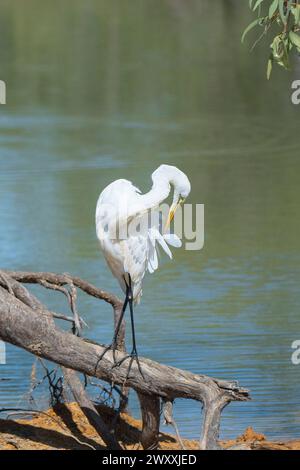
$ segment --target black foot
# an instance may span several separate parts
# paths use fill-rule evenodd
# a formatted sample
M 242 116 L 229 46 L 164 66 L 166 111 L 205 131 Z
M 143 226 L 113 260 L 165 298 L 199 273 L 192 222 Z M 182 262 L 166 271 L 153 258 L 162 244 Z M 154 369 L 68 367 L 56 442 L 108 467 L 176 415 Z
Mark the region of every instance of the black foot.
M 135 360 L 137 364 L 139 371 L 144 380 L 145 380 L 145 378 L 143 374 L 139 360 L 138 354 L 136 349 L 133 349 L 130 354 L 122 358 L 121 360 L 114 364 L 113 368 L 118 367 L 122 364 L 125 360 L 130 359 L 130 360 L 125 381 L 128 379 L 132 365 L 133 361 Z
M 103 358 L 108 351 L 112 350 L 113 354 L 114 367 L 116 365 L 116 361 L 115 352 L 117 348 L 115 343 L 112 343 L 106 347 L 103 352 L 99 358 L 97 362 L 99 363 Z

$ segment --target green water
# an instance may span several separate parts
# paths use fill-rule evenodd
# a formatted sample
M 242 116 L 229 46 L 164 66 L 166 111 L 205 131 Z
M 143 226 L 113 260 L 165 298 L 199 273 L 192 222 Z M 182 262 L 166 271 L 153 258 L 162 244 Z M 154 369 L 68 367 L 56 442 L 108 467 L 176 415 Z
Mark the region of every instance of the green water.
M 235 436 L 250 425 L 272 437 L 300 437 L 300 367 L 291 364 L 291 342 L 300 338 L 299 173 L 299 107 L 291 105 L 291 81 L 300 77 L 296 67 L 291 74 L 275 68 L 271 82 L 265 81 L 266 44 L 253 53 L 239 43 L 241 31 L 251 19 L 246 2 L 195 0 L 105 0 L 56 0 L 52 2 L 3 0 L 0 7 L 0 78 L 7 84 L 7 104 L 0 107 L 0 265 L 5 269 L 42 270 L 74 273 L 108 290 L 120 293 L 98 250 L 94 226 L 94 211 L 98 194 L 112 180 L 123 177 L 131 180 L 145 192 L 150 186 L 150 174 L 161 162 L 174 164 L 186 172 L 192 183 L 191 203 L 205 203 L 205 247 L 199 252 L 176 250 L 173 262 L 163 259 L 158 273 L 145 279 L 143 302 L 136 311 L 137 334 L 140 354 L 182 368 L 219 377 L 236 379 L 251 391 L 253 401 L 231 405 L 225 410 L 221 436 Z M 0 366 L 0 375 L 12 379 L 0 384 L 0 406 L 23 404 L 28 389 L 32 356 L 8 345 L 6 366 Z M 89 325 L 86 336 L 108 343 L 113 333 L 110 307 L 81 296 L 79 309 Z M 181 400 L 176 405 L 176 419 L 184 437 L 197 437 L 199 433 L 200 405 Z M 54 310 L 67 311 L 63 300 L 58 295 L 41 292 L 42 297 Z M 130 407 L 137 413 L 137 407 L 134 399 Z

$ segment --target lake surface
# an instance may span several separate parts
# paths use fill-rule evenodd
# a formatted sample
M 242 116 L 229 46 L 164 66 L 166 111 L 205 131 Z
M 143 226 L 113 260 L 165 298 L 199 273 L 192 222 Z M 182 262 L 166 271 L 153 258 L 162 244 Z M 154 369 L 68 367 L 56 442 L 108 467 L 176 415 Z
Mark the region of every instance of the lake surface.
M 292 74 L 275 68 L 271 82 L 264 80 L 268 45 L 264 44 L 251 54 L 248 45 L 240 45 L 240 34 L 252 17 L 241 1 L 219 1 L 211 14 L 212 2 L 206 0 L 71 1 L 64 0 L 48 2 L 6 0 L 0 6 L 0 78 L 7 84 L 7 104 L 0 107 L 0 266 L 5 269 L 68 272 L 76 274 L 105 289 L 121 294 L 99 252 L 94 229 L 94 212 L 98 194 L 112 180 L 123 177 L 131 180 L 145 192 L 151 185 L 150 174 L 161 163 L 174 164 L 186 172 L 192 183 L 191 203 L 205 203 L 205 247 L 200 252 L 176 250 L 173 261 L 163 258 L 159 271 L 145 279 L 142 303 L 136 310 L 137 337 L 140 354 L 177 367 L 222 378 L 235 379 L 251 391 L 252 402 L 234 403 L 225 408 L 221 431 L 222 438 L 234 437 L 249 425 L 273 438 L 300 437 L 300 367 L 291 363 L 292 342 L 300 338 L 299 176 L 300 172 L 299 107 L 290 104 L 291 82 L 297 77 L 297 66 Z M 33 357 L 8 344 L 6 365 L 0 365 L 0 377 L 10 378 L 0 385 L 0 407 L 27 403 Z M 86 336 L 108 343 L 112 335 L 112 319 L 110 307 L 80 295 L 79 310 L 89 325 Z M 200 405 L 179 399 L 175 407 L 175 416 L 183 437 L 198 438 L 200 423 Z M 50 308 L 67 312 L 64 299 L 57 294 L 34 288 Z M 136 415 L 137 407 L 134 397 L 130 405 Z M 42 393 L 37 403 L 42 406 Z

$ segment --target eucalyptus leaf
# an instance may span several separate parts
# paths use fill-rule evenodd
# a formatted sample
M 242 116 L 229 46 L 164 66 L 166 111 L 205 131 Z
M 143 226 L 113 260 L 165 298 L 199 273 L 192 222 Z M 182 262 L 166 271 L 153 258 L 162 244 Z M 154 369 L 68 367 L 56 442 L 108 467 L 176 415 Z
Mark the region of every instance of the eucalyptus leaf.
M 273 38 L 270 46 L 272 51 L 267 64 L 267 78 L 269 81 L 274 63 L 290 70 L 290 56 L 293 48 L 296 48 L 300 54 L 300 0 L 248 0 L 249 8 L 254 12 L 257 18 L 248 25 L 244 31 L 241 38 L 241 42 L 244 42 L 246 36 L 251 30 L 257 26 L 261 26 L 261 32 L 259 32 L 251 50 L 264 38 L 275 29 L 279 29 L 278 33 Z
M 268 61 L 267 68 L 267 79 L 269 80 L 271 75 L 273 64 L 273 55 L 271 55 Z
M 298 4 L 296 5 L 291 7 L 291 11 L 294 17 L 295 24 L 298 25 L 299 25 L 300 21 L 300 4 Z
M 256 2 L 253 8 L 253 12 L 254 11 L 261 5 L 264 0 L 256 0 Z
M 285 0 L 279 0 L 279 9 L 280 17 L 284 25 L 285 23 L 286 25 L 286 18 L 284 9 L 285 5 Z
M 241 38 L 241 42 L 243 43 L 246 36 L 250 30 L 251 30 L 263 20 L 263 17 L 259 18 L 258 18 L 249 24 L 244 31 Z
M 271 19 L 276 11 L 278 7 L 279 1 L 280 0 L 273 0 L 272 4 L 270 5 L 269 12 L 269 18 Z
M 292 31 L 290 31 L 289 34 L 289 38 L 292 43 L 298 48 L 300 48 L 300 36 L 294 32 Z
M 288 50 L 289 41 L 287 37 L 284 35 L 280 34 L 274 38 L 273 42 L 271 46 L 273 53 L 273 57 L 277 64 L 282 66 L 283 67 L 288 70 L 290 69 L 290 66 Z
M 288 20 L 289 14 L 291 10 L 293 0 L 279 0 L 279 11 L 282 22 L 286 25 Z

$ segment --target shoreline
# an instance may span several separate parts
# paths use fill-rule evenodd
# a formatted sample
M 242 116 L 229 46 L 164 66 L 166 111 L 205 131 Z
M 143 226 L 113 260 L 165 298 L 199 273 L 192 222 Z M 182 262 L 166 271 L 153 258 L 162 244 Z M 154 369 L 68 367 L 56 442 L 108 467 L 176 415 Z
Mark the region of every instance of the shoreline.
M 32 418 L 20 419 L 0 419 L 0 450 L 75 450 L 79 449 L 94 450 L 105 450 L 106 446 L 86 418 L 76 403 L 69 403 L 59 405 L 36 414 Z M 241 450 L 300 450 L 300 437 L 286 441 L 269 441 L 263 434 L 257 433 L 250 426 L 243 434 L 234 439 L 219 442 L 224 449 Z M 116 437 L 125 450 L 143 450 L 139 441 L 142 422 L 125 413 L 121 413 L 116 423 Z M 176 450 L 180 449 L 176 436 L 171 433 L 160 433 L 159 444 L 159 450 Z M 101 405 L 97 407 L 108 426 L 116 416 L 116 412 L 110 408 Z M 183 439 L 185 450 L 199 450 L 199 445 L 197 440 Z

